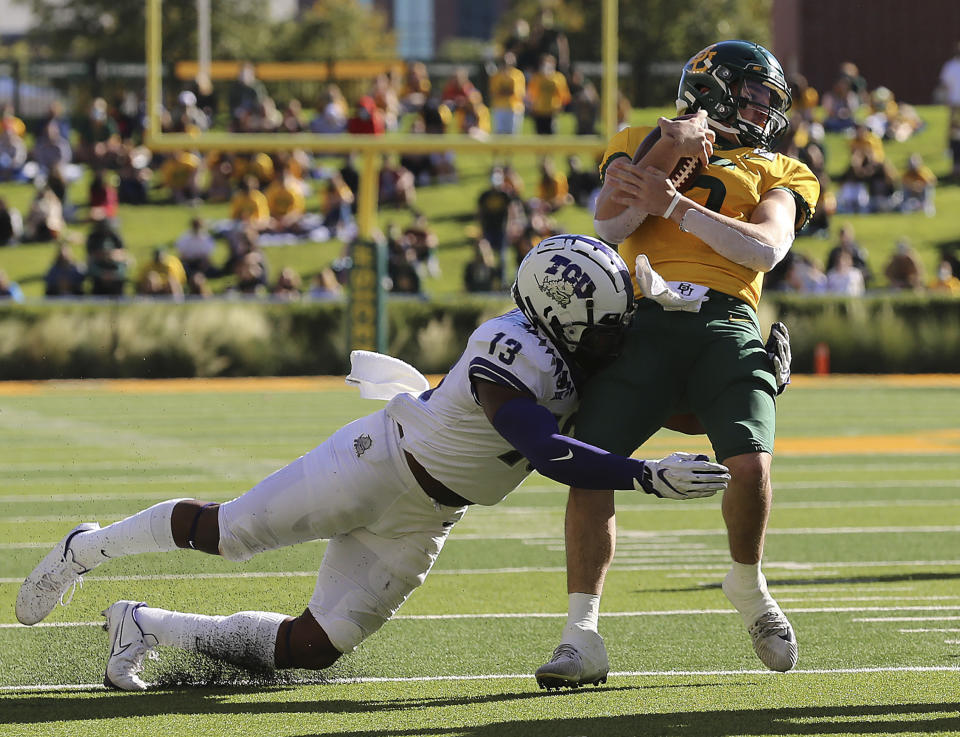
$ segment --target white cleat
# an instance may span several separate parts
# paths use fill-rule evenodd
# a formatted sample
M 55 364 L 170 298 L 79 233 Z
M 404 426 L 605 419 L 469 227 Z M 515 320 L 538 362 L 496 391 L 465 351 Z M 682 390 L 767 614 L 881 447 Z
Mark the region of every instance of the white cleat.
M 778 608 L 764 613 L 748 630 L 753 642 L 753 646 L 757 655 L 767 668 L 774 671 L 785 672 L 790 670 L 796 666 L 798 659 L 798 645 L 793 629 L 785 615 Z
M 576 638 L 578 641 L 576 645 L 564 641 L 555 650 L 550 661 L 537 669 L 534 675 L 540 689 L 559 689 L 565 687 L 575 689 L 587 684 L 598 685 L 607 681 L 609 666 L 607 655 L 602 638 L 598 633 L 578 630 Z M 568 639 L 566 631 L 564 639 Z
M 65 606 L 70 603 L 76 587 L 82 585 L 82 575 L 90 570 L 76 562 L 70 544 L 73 538 L 80 533 L 101 529 L 98 523 L 84 523 L 77 526 L 60 541 L 51 552 L 47 554 L 28 576 L 20 587 L 15 606 L 17 619 L 23 624 L 32 625 L 42 621 L 54 608 L 59 603 Z M 67 589 L 71 589 L 69 597 L 64 601 Z
M 763 611 L 747 629 L 751 637 L 755 653 L 767 668 L 774 671 L 785 672 L 795 667 L 798 660 L 798 645 L 793 629 L 786 616 L 766 589 L 765 579 L 761 581 L 760 588 L 743 593 L 737 591 L 732 570 L 725 578 L 721 587 L 724 593 L 739 612 Z
M 151 648 L 145 640 L 153 635 L 145 635 L 136 618 L 136 611 L 146 604 L 139 602 L 121 600 L 115 603 L 101 613 L 107 618 L 103 628 L 108 632 L 110 640 L 110 653 L 105 670 L 104 685 L 118 690 L 133 691 L 144 691 L 149 685 L 138 676 L 143 667 L 144 657 L 151 653 Z

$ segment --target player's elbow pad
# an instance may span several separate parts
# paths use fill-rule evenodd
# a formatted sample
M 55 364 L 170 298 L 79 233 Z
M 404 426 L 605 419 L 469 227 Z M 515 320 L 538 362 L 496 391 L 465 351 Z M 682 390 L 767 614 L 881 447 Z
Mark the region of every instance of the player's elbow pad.
M 699 238 L 720 255 L 735 263 L 758 272 L 766 273 L 782 260 L 792 245 L 794 237 L 793 233 L 789 233 L 780 243 L 766 243 L 743 233 L 738 229 L 712 218 L 692 208 L 685 213 L 680 225 L 681 229 Z
M 648 214 L 629 206 L 623 212 L 616 216 L 605 220 L 594 219 L 594 225 L 595 231 L 600 238 L 609 243 L 617 244 L 621 243 L 639 227 L 645 219 Z

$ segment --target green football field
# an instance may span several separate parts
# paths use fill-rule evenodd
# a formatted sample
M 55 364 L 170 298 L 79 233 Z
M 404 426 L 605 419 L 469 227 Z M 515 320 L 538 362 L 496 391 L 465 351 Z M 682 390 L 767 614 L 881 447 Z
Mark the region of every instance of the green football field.
M 431 576 L 382 630 L 323 675 L 296 672 L 268 681 L 169 651 L 148 662 L 146 675 L 158 688 L 141 694 L 114 693 L 100 687 L 107 646 L 99 612 L 116 599 L 139 599 L 156 606 L 214 614 L 253 609 L 299 614 L 311 594 L 323 542 L 267 553 L 241 565 L 196 553 L 140 556 L 112 562 L 89 574 L 71 603 L 32 629 L 15 624 L 14 601 L 20 581 L 55 542 L 79 521 L 109 523 L 168 497 L 227 500 L 315 445 L 343 423 L 380 407 L 325 379 L 0 384 L 0 735 L 258 735 L 519 736 L 960 734 L 960 376 L 799 379 L 780 400 L 774 502 L 764 566 L 772 591 L 795 625 L 801 650 L 798 670 L 784 675 L 763 671 L 738 617 L 718 587 L 729 563 L 718 499 L 677 502 L 621 491 L 618 497 L 619 545 L 602 604 L 601 627 L 610 654 L 611 672 L 607 685 L 570 692 L 541 692 L 531 675 L 557 645 L 566 607 L 562 528 L 566 489 L 537 475 L 496 508 L 471 508 L 451 536 Z M 653 457 L 706 447 L 701 439 L 662 433 L 640 453 Z

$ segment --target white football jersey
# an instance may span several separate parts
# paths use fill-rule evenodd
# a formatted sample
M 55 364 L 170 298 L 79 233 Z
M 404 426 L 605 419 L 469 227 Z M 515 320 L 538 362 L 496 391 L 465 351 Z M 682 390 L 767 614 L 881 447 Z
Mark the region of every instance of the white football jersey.
M 437 387 L 415 396 L 407 393 L 397 395 L 386 405 L 386 412 L 403 427 L 402 447 L 416 458 L 431 475 L 456 493 L 477 504 L 492 505 L 500 501 L 523 481 L 531 470 L 526 459 L 504 439 L 490 423 L 476 397 L 473 381 L 482 380 L 528 392 L 556 416 L 565 433 L 564 421 L 570 417 L 577 406 L 578 398 L 569 367 L 552 343 L 516 309 L 484 323 L 473 332 L 462 355 Z

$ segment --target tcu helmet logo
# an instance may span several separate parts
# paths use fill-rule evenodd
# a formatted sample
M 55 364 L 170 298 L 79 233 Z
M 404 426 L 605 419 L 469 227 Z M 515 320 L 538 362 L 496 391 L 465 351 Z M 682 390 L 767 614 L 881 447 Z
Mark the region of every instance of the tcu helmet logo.
M 537 282 L 540 290 L 564 308 L 568 306 L 574 296 L 581 298 L 589 298 L 594 294 L 596 287 L 589 274 L 584 273 L 580 267 L 562 255 L 557 254 L 551 257 L 552 265 L 543 272 L 550 277 Z
M 363 455 L 365 451 L 372 447 L 373 441 L 371 437 L 367 434 L 362 434 L 353 441 L 355 451 L 358 458 Z

